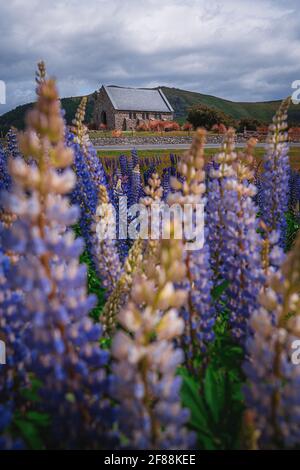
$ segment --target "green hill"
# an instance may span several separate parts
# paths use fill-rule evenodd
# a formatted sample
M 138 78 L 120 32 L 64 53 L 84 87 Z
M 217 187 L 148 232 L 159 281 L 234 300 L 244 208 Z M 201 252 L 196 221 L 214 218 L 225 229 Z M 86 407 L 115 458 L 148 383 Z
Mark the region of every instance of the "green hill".
M 175 118 L 181 121 L 185 120 L 190 107 L 197 104 L 204 104 L 210 107 L 213 107 L 231 116 L 235 119 L 249 118 L 253 118 L 265 123 L 269 123 L 280 104 L 280 100 L 264 102 L 235 102 L 216 97 L 195 92 L 188 91 L 175 88 L 161 87 L 166 96 L 175 110 Z M 24 126 L 24 116 L 26 112 L 32 105 L 31 103 L 18 107 L 0 116 L 0 133 L 6 133 L 9 127 L 13 126 L 21 130 Z M 62 105 L 65 111 L 65 116 L 68 123 L 71 123 L 80 101 L 81 97 L 62 98 Z M 300 125 L 300 106 L 292 105 L 289 112 L 289 123 L 294 124 Z M 94 94 L 89 95 L 87 110 L 87 123 L 91 120 L 93 111 L 94 101 Z
M 212 96 L 178 89 L 174 88 L 162 87 L 162 89 L 175 111 L 175 117 L 181 119 L 186 119 L 187 111 L 191 106 L 198 104 L 204 104 L 210 107 L 213 107 L 231 116 L 235 119 L 252 118 L 264 122 L 269 123 L 278 108 L 280 104 L 280 100 L 264 102 L 235 102 Z M 300 124 L 300 106 L 291 105 L 289 113 L 289 121 L 292 123 L 296 123 Z
M 6 133 L 12 125 L 18 129 L 24 129 L 24 118 L 27 111 L 29 109 L 32 107 L 33 103 L 28 104 L 22 105 L 0 116 L 0 135 Z M 61 100 L 63 108 L 65 112 L 65 117 L 68 124 L 70 124 L 75 115 L 77 108 L 78 107 L 82 97 L 71 97 L 67 98 L 64 98 Z M 90 95 L 88 101 L 86 115 L 89 122 L 92 117 L 94 102 L 93 95 Z

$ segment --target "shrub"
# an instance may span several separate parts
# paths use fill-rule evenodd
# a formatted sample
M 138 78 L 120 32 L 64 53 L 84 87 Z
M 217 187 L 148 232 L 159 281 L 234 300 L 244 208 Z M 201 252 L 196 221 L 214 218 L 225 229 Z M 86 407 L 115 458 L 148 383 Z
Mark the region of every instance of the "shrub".
M 239 121 L 238 130 L 239 132 L 243 132 L 245 128 L 248 131 L 256 131 L 257 129 L 261 124 L 262 123 L 258 120 L 257 119 L 245 118 L 246 119 L 242 119 Z
M 212 126 L 212 131 L 217 133 L 220 134 L 225 134 L 227 130 L 226 126 L 223 124 L 214 124 L 216 125 Z
M 182 130 L 185 131 L 189 131 L 193 130 L 193 125 L 191 123 L 187 122 L 185 122 L 182 127 Z
M 149 127 L 148 123 L 147 123 L 143 121 L 144 122 L 141 122 L 137 125 L 136 130 L 139 131 L 149 131 Z
M 180 127 L 178 123 L 174 121 L 163 121 L 162 124 L 164 131 L 168 132 L 169 131 L 176 131 L 180 130 Z
M 187 120 L 192 124 L 194 128 L 201 127 L 205 128 L 208 130 L 210 130 L 214 124 L 224 124 L 226 127 L 235 126 L 235 122 L 233 118 L 218 110 L 214 108 L 211 108 L 205 105 L 200 104 L 193 107 L 189 109 Z

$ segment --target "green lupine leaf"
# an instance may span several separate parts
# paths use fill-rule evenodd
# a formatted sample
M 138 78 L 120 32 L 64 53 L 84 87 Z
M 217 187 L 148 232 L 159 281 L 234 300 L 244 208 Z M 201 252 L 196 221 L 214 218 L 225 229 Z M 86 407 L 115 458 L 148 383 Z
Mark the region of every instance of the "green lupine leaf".
M 211 294 L 214 301 L 218 300 L 226 290 L 227 289 L 229 285 L 229 281 L 223 280 L 225 281 L 223 281 L 212 289 Z
M 40 437 L 38 428 L 31 422 L 25 419 L 21 419 L 15 418 L 14 423 L 20 431 L 22 436 L 27 443 L 30 448 L 34 450 L 42 450 L 43 448 L 43 443 L 41 437 Z
M 208 365 L 205 376 L 204 385 L 205 400 L 206 400 L 215 423 L 218 423 L 222 409 L 223 409 L 225 401 L 225 374 L 220 370 L 218 371 L 214 370 L 213 365 Z
M 181 372 L 180 374 L 182 378 L 181 397 L 184 406 L 189 408 L 191 412 L 191 418 L 190 422 L 195 429 L 202 430 L 207 430 L 207 425 L 206 412 L 204 404 L 199 392 L 199 385 L 194 378 L 185 371 L 184 373 Z

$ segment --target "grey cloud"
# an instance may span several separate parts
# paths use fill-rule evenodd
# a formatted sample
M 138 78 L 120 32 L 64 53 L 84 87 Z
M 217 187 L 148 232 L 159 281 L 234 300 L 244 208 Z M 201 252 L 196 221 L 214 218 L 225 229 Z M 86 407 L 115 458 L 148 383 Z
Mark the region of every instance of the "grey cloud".
M 0 78 L 7 83 L 7 106 L 0 106 L 0 113 L 34 99 L 34 71 L 36 62 L 42 58 L 46 61 L 49 72 L 58 78 L 59 88 L 62 96 L 71 96 L 90 93 L 102 83 L 139 86 L 167 85 L 219 96 L 229 99 L 248 101 L 277 99 L 289 94 L 292 81 L 300 78 L 300 40 L 298 26 L 300 17 L 297 0 L 232 0 L 222 1 L 188 0 L 184 2 L 176 0 L 130 0 L 126 2 L 119 0 L 91 0 L 87 2 L 76 0 L 26 0 L 13 0 L 0 4 L 0 26 L 1 30 L 0 55 Z

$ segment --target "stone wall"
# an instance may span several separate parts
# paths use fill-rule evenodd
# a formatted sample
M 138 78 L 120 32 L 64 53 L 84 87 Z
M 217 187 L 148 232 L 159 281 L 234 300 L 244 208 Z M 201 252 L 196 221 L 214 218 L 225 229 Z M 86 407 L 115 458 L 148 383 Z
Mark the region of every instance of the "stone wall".
M 192 141 L 192 136 L 187 135 L 183 136 L 168 136 L 166 132 L 166 135 L 162 136 L 159 135 L 155 136 L 139 136 L 138 134 L 134 136 L 128 136 L 124 135 L 120 137 L 90 137 L 94 145 L 101 147 L 117 145 L 132 146 L 133 149 L 137 145 L 162 145 L 162 147 L 169 144 L 176 145 L 176 144 L 183 145 L 183 144 L 190 145 Z M 208 134 L 207 137 L 207 143 L 221 145 L 224 139 L 224 135 Z M 235 138 L 236 143 L 245 143 L 248 139 L 242 134 L 237 134 Z
M 102 121 L 102 117 L 101 119 L 102 112 L 106 112 L 106 125 L 109 130 L 115 129 L 115 111 L 111 102 L 103 86 L 98 93 L 95 102 L 93 118 L 93 123 L 98 129 Z

